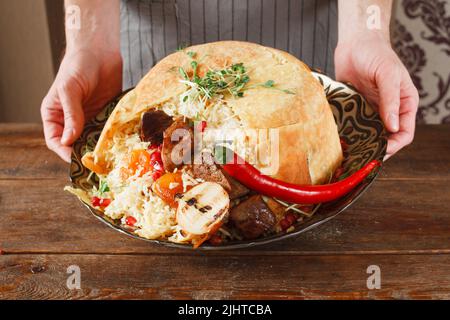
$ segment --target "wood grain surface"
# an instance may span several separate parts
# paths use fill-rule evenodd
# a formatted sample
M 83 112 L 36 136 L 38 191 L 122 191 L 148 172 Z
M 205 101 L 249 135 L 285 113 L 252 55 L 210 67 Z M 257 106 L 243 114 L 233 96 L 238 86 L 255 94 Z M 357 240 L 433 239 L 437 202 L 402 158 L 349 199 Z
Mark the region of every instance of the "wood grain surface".
M 0 124 L 0 298 L 7 299 L 27 298 L 40 299 L 156 298 L 219 299 L 334 299 L 411 298 L 450 299 L 450 126 L 424 126 L 418 127 L 415 142 L 386 163 L 380 178 L 373 185 L 353 206 L 334 219 L 294 239 L 255 248 L 234 251 L 204 252 L 168 248 L 128 237 L 109 228 L 96 219 L 72 196 L 61 189 L 68 183 L 68 165 L 46 148 L 41 126 L 26 124 Z M 81 290 L 69 290 L 66 285 L 67 269 L 71 265 L 78 265 L 81 270 Z M 369 265 L 378 265 L 381 270 L 381 289 L 369 290 L 366 285 L 368 275 L 366 271 Z

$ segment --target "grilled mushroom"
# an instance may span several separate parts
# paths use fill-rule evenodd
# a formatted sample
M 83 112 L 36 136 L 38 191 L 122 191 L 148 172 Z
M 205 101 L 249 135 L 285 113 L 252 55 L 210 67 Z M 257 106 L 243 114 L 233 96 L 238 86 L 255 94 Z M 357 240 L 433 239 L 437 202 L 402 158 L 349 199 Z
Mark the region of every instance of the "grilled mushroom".
M 191 189 L 183 194 L 179 200 L 177 211 L 177 221 L 182 230 L 188 233 L 198 235 L 210 235 L 218 230 L 227 216 L 229 207 L 229 196 L 222 186 L 216 183 L 210 182 L 204 182 L 195 186 Z

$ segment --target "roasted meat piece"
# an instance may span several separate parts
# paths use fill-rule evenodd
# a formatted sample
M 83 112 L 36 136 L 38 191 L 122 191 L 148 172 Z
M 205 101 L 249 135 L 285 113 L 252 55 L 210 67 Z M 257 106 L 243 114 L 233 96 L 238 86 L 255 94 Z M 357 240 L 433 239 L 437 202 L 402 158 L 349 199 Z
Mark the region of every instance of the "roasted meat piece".
M 192 165 L 192 173 L 195 178 L 200 178 L 205 181 L 218 183 L 228 192 L 230 199 L 234 199 L 246 195 L 249 191 L 246 187 L 241 184 L 231 177 L 225 172 L 221 170 L 219 166 L 214 162 L 214 158 L 210 152 L 202 152 L 201 157 L 202 155 L 201 162 L 203 163 L 196 163 Z
M 236 180 L 230 176 L 225 171 L 221 170 L 225 177 L 227 179 L 230 186 L 230 191 L 228 192 L 230 197 L 230 199 L 235 199 L 244 196 L 249 193 L 249 189 Z
M 172 117 L 168 116 L 165 112 L 158 110 L 151 110 L 142 114 L 141 120 L 140 137 L 142 141 L 149 142 L 153 144 L 158 145 L 162 143 L 163 139 L 163 133 L 173 122 Z
M 209 152 L 201 152 L 201 163 L 196 163 L 192 165 L 192 173 L 195 178 L 199 178 L 209 182 L 214 182 L 220 184 L 228 193 L 230 190 L 230 184 L 222 172 L 215 163 L 212 154 Z
M 244 238 L 249 239 L 256 239 L 272 229 L 276 223 L 276 217 L 266 204 L 260 195 L 254 195 L 239 204 L 232 209 L 230 213 L 230 220 L 241 233 Z
M 163 135 L 162 156 L 162 160 L 165 170 L 172 173 L 174 169 L 180 167 L 184 164 L 188 164 L 192 163 L 193 151 L 193 133 L 192 128 L 190 128 L 188 124 L 181 120 L 176 120 L 165 130 Z

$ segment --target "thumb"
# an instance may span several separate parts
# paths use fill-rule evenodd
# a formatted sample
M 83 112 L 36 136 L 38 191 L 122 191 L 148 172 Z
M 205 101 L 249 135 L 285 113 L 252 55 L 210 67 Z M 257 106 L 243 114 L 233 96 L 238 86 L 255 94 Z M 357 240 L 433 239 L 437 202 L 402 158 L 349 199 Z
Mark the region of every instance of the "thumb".
M 62 144 L 68 146 L 72 144 L 80 135 L 82 131 L 84 124 L 84 114 L 82 106 L 83 94 L 82 90 L 79 84 L 74 80 L 69 81 L 57 89 L 60 101 L 64 114 L 64 129 L 61 141 Z
M 388 131 L 393 133 L 399 131 L 399 118 L 401 74 L 399 68 L 390 64 L 388 65 L 383 65 L 376 74 L 376 82 L 379 92 L 379 109 L 380 115 Z

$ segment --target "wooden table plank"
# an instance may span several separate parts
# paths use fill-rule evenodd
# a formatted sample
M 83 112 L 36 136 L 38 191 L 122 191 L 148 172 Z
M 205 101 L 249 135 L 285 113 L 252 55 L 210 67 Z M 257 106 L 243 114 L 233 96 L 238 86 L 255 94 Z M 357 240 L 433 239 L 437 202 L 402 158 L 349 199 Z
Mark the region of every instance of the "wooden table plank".
M 404 183 L 388 180 L 379 180 L 358 201 L 355 205 L 334 219 L 321 226 L 308 232 L 296 239 L 250 250 L 272 254 L 279 252 L 299 252 L 323 254 L 333 253 L 414 252 L 450 252 L 450 209 L 448 199 L 450 199 L 450 184 L 441 185 L 436 181 L 420 181 Z M 131 253 L 180 252 L 171 248 L 167 248 L 131 238 L 113 230 L 91 216 L 90 212 L 72 196 L 62 190 L 65 183 L 57 180 L 44 181 L 32 180 L 26 182 L 14 181 L 0 181 L 0 208 L 3 223 L 0 224 L 0 248 L 9 253 L 28 252 Z
M 147 256 L 121 255 L 10 255 L 0 256 L 0 299 L 75 299 L 79 298 L 88 299 L 136 298 L 149 299 L 297 299 L 347 299 L 351 298 L 366 299 L 378 298 L 389 299 L 450 299 L 450 280 L 448 269 L 450 262 L 450 255 L 380 255 L 308 256 L 274 256 L 269 258 L 260 256 L 226 257 L 208 254 L 204 256 L 189 256 L 151 255 Z M 67 268 L 72 265 L 79 265 L 81 273 L 81 290 L 69 290 L 66 286 Z M 371 265 L 378 265 L 381 271 L 381 289 L 367 290 L 367 267 Z
M 67 165 L 46 148 L 40 125 L 18 124 L 0 124 L 0 209 L 2 221 L 0 225 L 0 299 L 35 298 L 189 298 L 241 299 L 276 298 L 335 298 L 450 298 L 450 206 L 450 126 L 419 126 L 414 143 L 387 162 L 380 178 L 355 205 L 333 220 L 292 240 L 246 250 L 215 252 L 204 252 L 172 249 L 129 238 L 101 224 L 72 196 L 61 190 L 68 182 Z M 66 287 L 66 268 L 70 265 L 80 265 L 82 274 L 82 290 L 69 291 Z M 382 273 L 382 289 L 369 291 L 366 286 L 366 268 L 370 265 L 380 265 Z
M 429 180 L 450 180 L 450 125 L 419 125 L 417 128 L 414 142 L 393 156 L 386 164 L 382 173 L 381 178 L 386 179 L 405 179 L 418 180 L 422 179 Z
M 0 179 L 67 179 L 68 164 L 59 159 L 55 154 L 46 148 L 42 133 L 41 125 L 17 124 L 0 124 Z M 414 143 L 400 152 L 387 162 L 380 178 L 385 179 L 423 179 L 450 180 L 450 131 L 449 126 L 443 125 L 418 126 Z

